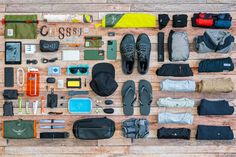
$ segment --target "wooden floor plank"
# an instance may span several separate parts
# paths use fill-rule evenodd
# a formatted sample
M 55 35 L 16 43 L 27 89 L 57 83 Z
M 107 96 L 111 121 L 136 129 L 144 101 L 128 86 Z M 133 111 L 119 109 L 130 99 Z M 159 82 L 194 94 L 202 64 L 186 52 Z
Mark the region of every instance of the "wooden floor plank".
M 207 58 L 219 58 L 231 56 L 236 66 L 236 42 L 233 51 L 229 54 L 219 54 L 213 53 L 199 54 L 194 51 L 193 40 L 197 35 L 202 35 L 206 29 L 200 28 L 193 28 L 191 25 L 191 17 L 194 12 L 211 12 L 215 13 L 224 12 L 230 12 L 233 19 L 232 23 L 233 27 L 228 30 L 232 35 L 236 36 L 236 0 L 159 0 L 158 2 L 154 0 L 48 0 L 0 0 L 0 18 L 7 14 L 37 14 L 40 21 L 38 25 L 38 29 L 45 24 L 54 32 L 45 38 L 39 35 L 36 40 L 22 40 L 23 46 L 26 44 L 37 44 L 37 51 L 33 56 L 23 54 L 22 66 L 27 71 L 26 59 L 37 58 L 39 62 L 35 67 L 39 68 L 41 72 L 40 85 L 41 95 L 45 96 L 50 92 L 46 90 L 47 67 L 51 65 L 60 64 L 63 75 L 57 77 L 57 79 L 64 79 L 67 77 L 74 77 L 65 75 L 67 66 L 74 64 L 78 64 L 78 62 L 61 63 L 61 50 L 74 49 L 66 46 L 69 39 L 74 43 L 84 44 L 84 36 L 89 35 L 102 35 L 104 43 L 101 49 L 107 50 L 107 40 L 113 39 L 117 40 L 118 47 L 121 40 L 126 33 L 133 33 L 136 39 L 140 33 L 144 32 L 148 34 L 152 44 L 150 69 L 147 75 L 140 75 L 137 71 L 137 65 L 135 62 L 135 69 L 132 75 L 124 75 L 121 69 L 121 57 L 119 47 L 117 48 L 117 61 L 103 60 L 114 65 L 116 70 L 116 79 L 119 86 L 116 92 L 112 95 L 106 98 L 102 98 L 95 95 L 92 91 L 88 84 L 80 90 L 89 90 L 89 97 L 102 101 L 101 106 L 106 107 L 103 102 L 107 98 L 115 101 L 113 106 L 116 112 L 112 115 L 108 115 L 102 112 L 96 114 L 94 105 L 92 114 L 86 115 L 73 115 L 68 112 L 67 105 L 69 97 L 67 92 L 71 89 L 59 89 L 54 85 L 50 85 L 49 89 L 54 87 L 59 97 L 63 96 L 63 99 L 59 99 L 58 104 L 63 104 L 57 108 L 53 109 L 46 108 L 46 112 L 53 111 L 62 111 L 64 115 L 56 115 L 50 116 L 40 114 L 40 105 L 39 106 L 37 115 L 29 114 L 25 114 L 25 105 L 23 102 L 23 114 L 19 114 L 18 101 L 13 99 L 15 117 L 0 117 L 0 123 L 4 120 L 21 119 L 33 119 L 37 120 L 37 139 L 22 140 L 6 139 L 0 138 L 0 156 L 9 157 L 73 157 L 77 156 L 88 157 L 165 157 L 197 157 L 201 156 L 208 157 L 236 157 L 236 140 L 228 141 L 201 141 L 195 140 L 197 124 L 231 126 L 235 135 L 236 133 L 236 112 L 228 116 L 198 116 L 197 109 L 201 99 L 206 98 L 214 100 L 225 99 L 229 101 L 232 106 L 236 107 L 236 86 L 232 93 L 212 93 L 160 92 L 160 82 L 164 79 L 190 79 L 198 82 L 204 79 L 226 77 L 231 78 L 236 85 L 236 68 L 233 72 L 213 73 L 198 73 L 197 68 L 200 61 Z M 145 79 L 150 81 L 153 88 L 153 101 L 150 116 L 140 116 L 140 110 L 138 101 L 134 103 L 134 114 L 131 118 L 147 118 L 150 123 L 150 131 L 149 136 L 145 139 L 128 139 L 122 136 L 122 122 L 130 117 L 124 116 L 123 112 L 121 98 L 121 90 L 124 82 L 130 79 L 134 80 L 137 89 L 140 79 Z M 188 24 L 186 28 L 174 30 L 187 32 L 190 45 L 190 56 L 187 62 L 193 70 L 194 76 L 190 77 L 177 78 L 171 77 L 157 77 L 155 73 L 157 68 L 161 67 L 164 63 L 172 63 L 168 60 L 167 45 L 167 41 L 169 32 L 172 28 L 172 15 L 182 13 L 188 15 Z M 157 35 L 158 29 L 127 29 L 95 28 L 95 24 L 101 23 L 101 19 L 108 13 L 124 13 L 129 12 L 140 12 L 151 13 L 157 16 L 161 13 L 168 13 L 171 19 L 166 28 L 162 30 L 165 34 L 165 61 L 162 63 L 157 62 Z M 111 139 L 89 141 L 76 139 L 73 135 L 72 130 L 72 126 L 75 120 L 93 117 L 103 117 L 105 116 L 112 119 L 116 122 L 116 131 L 114 135 Z M 85 33 L 81 36 L 74 39 L 67 38 L 60 40 L 61 45 L 58 53 L 44 54 L 40 52 L 38 43 L 40 39 L 53 40 L 58 40 L 58 27 L 64 27 L 89 28 L 89 34 Z M 46 23 L 42 21 L 45 14 L 76 14 L 92 14 L 94 21 L 92 24 L 65 23 Z M 184 113 L 188 112 L 193 114 L 194 120 L 192 125 L 166 124 L 158 124 L 158 114 L 162 112 Z M 191 129 L 190 140 L 163 140 L 157 139 L 157 129 L 163 127 L 168 127 L 170 128 L 183 127 Z M 187 97 L 195 100 L 195 106 L 192 108 L 161 108 L 156 106 L 156 101 L 163 97 L 171 97 L 176 98 Z M 40 129 L 38 119 L 66 119 L 65 129 Z M 70 133 L 69 139 L 63 139 L 45 140 L 39 139 L 39 134 L 46 131 L 66 131 Z M 0 66 L 0 75 L 4 74 L 4 41 L 17 41 L 19 40 L 4 39 L 4 26 L 0 24 Z M 51 58 L 56 57 L 60 58 L 57 62 L 48 64 L 43 64 L 39 61 L 42 57 Z M 3 105 L 4 101 L 1 89 L 0 94 L 0 115 L 3 115 Z M 79 60 L 79 63 L 86 63 L 92 66 L 99 62 Z M 116 36 L 111 38 L 107 34 L 112 31 L 116 32 Z M 76 48 L 81 51 L 80 58 L 84 57 L 83 50 L 83 46 Z M 0 79 L 0 88 L 4 90 L 4 84 L 3 79 Z M 25 93 L 26 89 L 15 86 L 21 93 Z M 82 75 L 82 81 L 87 77 L 87 83 L 91 80 L 91 76 L 86 77 Z M 28 98 L 24 94 L 23 99 L 28 99 L 31 103 L 35 98 Z M 15 69 L 19 67 L 18 65 L 12 65 Z M 32 106 L 30 108 L 32 112 Z

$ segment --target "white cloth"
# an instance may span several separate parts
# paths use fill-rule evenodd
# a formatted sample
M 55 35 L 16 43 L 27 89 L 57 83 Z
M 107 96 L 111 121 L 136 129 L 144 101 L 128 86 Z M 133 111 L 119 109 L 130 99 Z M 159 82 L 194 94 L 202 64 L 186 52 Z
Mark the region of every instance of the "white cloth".
M 160 83 L 160 87 L 161 91 L 165 91 L 182 92 L 194 92 L 196 88 L 196 82 L 192 80 L 175 80 L 165 79 L 167 80 L 162 80 Z
M 176 113 L 162 112 L 164 113 L 159 113 L 158 116 L 158 123 L 163 124 L 169 124 L 173 123 L 174 124 L 192 124 L 193 120 L 193 117 L 191 113 Z
M 193 107 L 194 105 L 194 101 L 193 99 L 183 98 L 172 98 L 168 97 L 166 98 L 161 98 L 157 101 L 157 105 L 160 107 Z

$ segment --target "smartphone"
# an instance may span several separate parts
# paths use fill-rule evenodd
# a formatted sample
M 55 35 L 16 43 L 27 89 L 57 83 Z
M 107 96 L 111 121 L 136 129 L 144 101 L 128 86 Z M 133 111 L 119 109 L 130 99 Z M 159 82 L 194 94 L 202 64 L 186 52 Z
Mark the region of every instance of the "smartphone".
M 112 60 L 116 60 L 117 56 L 117 41 L 115 40 L 108 40 L 107 45 L 107 59 Z

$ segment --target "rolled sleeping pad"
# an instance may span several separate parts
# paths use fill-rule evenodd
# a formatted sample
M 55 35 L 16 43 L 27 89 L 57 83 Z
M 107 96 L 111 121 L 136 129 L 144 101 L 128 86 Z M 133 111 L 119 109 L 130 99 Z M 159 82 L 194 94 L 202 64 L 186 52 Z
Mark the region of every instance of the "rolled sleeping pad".
M 81 23 L 92 23 L 93 21 L 93 19 L 92 15 L 84 14 L 67 14 L 63 15 L 57 14 L 45 14 L 47 15 L 43 15 L 43 19 L 48 22 L 66 22 Z

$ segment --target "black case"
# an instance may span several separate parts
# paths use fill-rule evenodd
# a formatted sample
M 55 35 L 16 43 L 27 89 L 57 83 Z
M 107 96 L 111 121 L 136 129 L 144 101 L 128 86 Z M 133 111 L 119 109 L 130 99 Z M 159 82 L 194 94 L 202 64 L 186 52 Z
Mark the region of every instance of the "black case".
M 3 116 L 14 116 L 13 105 L 14 104 L 10 101 L 6 101 L 8 102 L 4 102 L 3 109 Z
M 54 52 L 58 51 L 60 43 L 58 42 L 60 41 L 52 41 L 40 40 L 40 51 L 43 52 Z
M 18 99 L 18 90 L 11 89 L 7 89 L 3 91 L 3 95 L 4 99 L 9 100 L 14 100 Z
M 163 128 L 165 127 L 158 129 L 157 133 L 157 137 L 160 139 L 190 139 L 191 130 L 186 128 Z
M 115 129 L 115 124 L 113 120 L 105 118 L 87 118 L 89 119 L 85 119 L 79 120 L 74 122 L 73 127 L 73 133 L 75 137 L 80 139 L 87 140 L 91 140 L 106 139 L 110 138 L 114 135 Z
M 53 89 L 50 94 L 47 95 L 47 107 L 53 108 L 57 107 L 58 101 L 58 96 L 56 93 L 55 95 Z
M 187 20 L 188 16 L 184 14 L 180 14 L 178 15 L 173 15 L 173 27 L 186 27 L 187 26 L 188 18 Z
M 5 67 L 4 70 L 4 86 L 7 87 L 13 87 L 14 85 L 14 68 L 12 67 Z
M 68 138 L 69 136 L 69 132 L 43 132 L 41 133 L 40 134 L 40 138 L 43 139 L 48 139 L 63 138 Z

